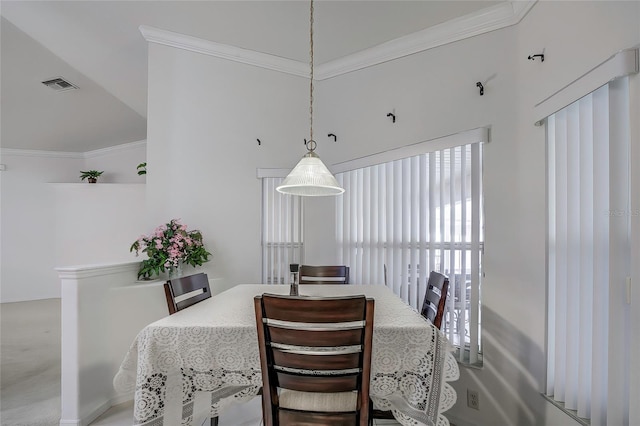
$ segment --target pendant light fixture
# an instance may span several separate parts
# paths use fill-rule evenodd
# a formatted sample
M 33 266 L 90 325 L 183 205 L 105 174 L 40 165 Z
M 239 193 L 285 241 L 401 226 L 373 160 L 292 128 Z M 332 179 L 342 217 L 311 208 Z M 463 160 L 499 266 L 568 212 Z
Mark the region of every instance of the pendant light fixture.
M 336 179 L 320 159 L 318 155 L 314 152 L 317 145 L 313 138 L 313 52 L 313 0 L 310 3 L 310 105 L 309 109 L 310 117 L 310 134 L 309 141 L 305 140 L 307 152 L 299 162 L 284 180 L 282 184 L 276 188 L 277 191 L 286 194 L 305 196 L 332 196 L 344 193 L 344 189 L 339 185 Z

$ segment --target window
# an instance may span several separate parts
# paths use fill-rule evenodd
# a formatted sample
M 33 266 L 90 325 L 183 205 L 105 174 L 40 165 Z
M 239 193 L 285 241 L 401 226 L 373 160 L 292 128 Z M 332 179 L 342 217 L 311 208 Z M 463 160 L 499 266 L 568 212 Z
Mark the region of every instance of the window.
M 302 224 L 303 208 L 301 197 L 281 194 L 274 189 L 284 180 L 280 177 L 262 177 L 262 278 L 264 284 L 284 284 L 289 282 L 289 263 L 301 263 L 303 248 L 303 228 Z
M 351 268 L 351 283 L 384 283 L 408 304 L 419 311 L 425 294 L 429 274 L 433 269 L 450 277 L 450 285 L 443 331 L 458 348 L 460 361 L 476 364 L 481 362 L 480 316 L 481 258 L 483 247 L 482 184 L 482 141 L 486 141 L 487 129 L 480 129 L 369 157 L 366 165 L 358 159 L 340 166 L 347 170 L 336 173 L 336 177 L 346 190 L 344 195 L 337 199 L 337 238 L 342 262 Z
M 548 321 L 547 396 L 583 419 L 590 419 L 591 425 L 629 425 L 630 317 L 627 290 L 631 268 L 630 231 L 629 118 L 629 97 L 628 78 L 624 77 L 605 85 L 547 118 L 548 212 Z

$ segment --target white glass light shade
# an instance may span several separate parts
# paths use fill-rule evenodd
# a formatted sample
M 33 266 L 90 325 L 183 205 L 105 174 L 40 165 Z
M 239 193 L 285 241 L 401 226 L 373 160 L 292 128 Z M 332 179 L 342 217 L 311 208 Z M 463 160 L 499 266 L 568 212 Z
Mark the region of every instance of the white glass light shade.
M 305 196 L 334 196 L 344 193 L 344 189 L 340 186 L 335 178 L 315 153 L 310 151 L 304 156 L 284 180 L 282 184 L 276 188 L 277 191 L 286 194 Z

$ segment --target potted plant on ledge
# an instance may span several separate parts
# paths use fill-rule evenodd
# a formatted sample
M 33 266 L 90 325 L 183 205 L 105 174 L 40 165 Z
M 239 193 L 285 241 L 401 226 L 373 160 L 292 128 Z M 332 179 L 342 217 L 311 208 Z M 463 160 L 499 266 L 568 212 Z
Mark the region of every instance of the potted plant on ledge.
M 88 171 L 81 171 L 81 175 L 80 176 L 81 180 L 83 180 L 87 179 L 89 183 L 95 183 L 97 182 L 97 178 L 104 173 L 104 171 L 90 170 Z

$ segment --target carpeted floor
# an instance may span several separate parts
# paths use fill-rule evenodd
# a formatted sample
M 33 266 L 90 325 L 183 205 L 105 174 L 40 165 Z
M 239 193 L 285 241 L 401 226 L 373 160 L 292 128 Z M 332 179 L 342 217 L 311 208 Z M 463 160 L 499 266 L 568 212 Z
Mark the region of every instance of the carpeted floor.
M 0 422 L 2 426 L 58 426 L 60 417 L 60 387 L 61 355 L 60 332 L 61 328 L 60 299 L 47 299 L 35 301 L 0 304 Z

